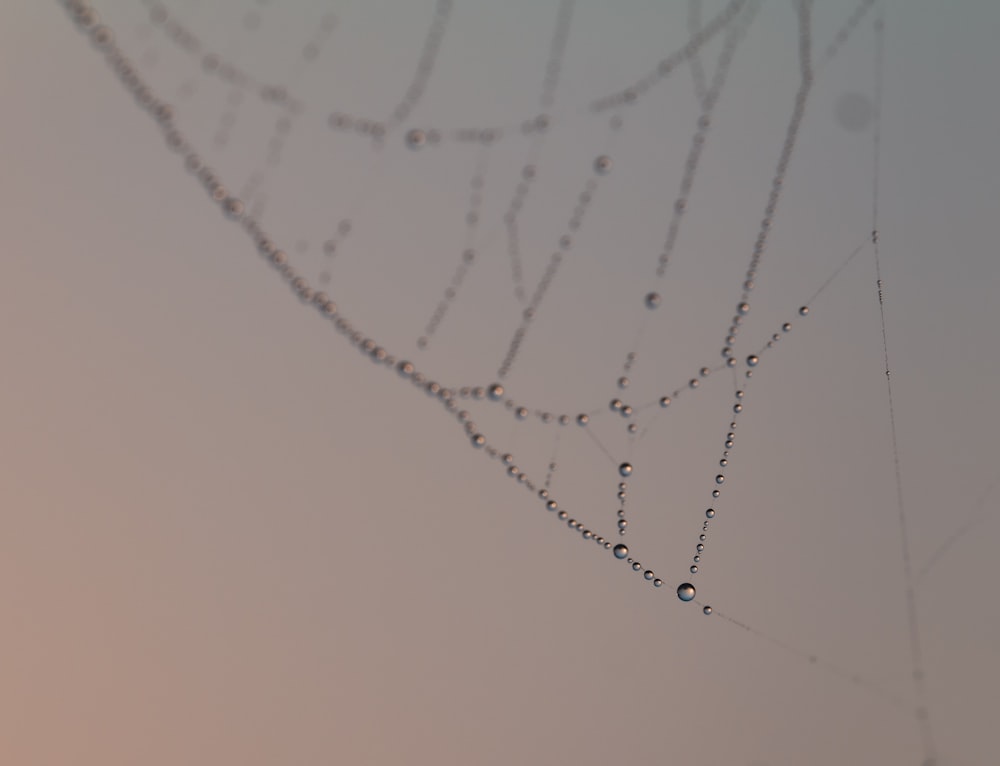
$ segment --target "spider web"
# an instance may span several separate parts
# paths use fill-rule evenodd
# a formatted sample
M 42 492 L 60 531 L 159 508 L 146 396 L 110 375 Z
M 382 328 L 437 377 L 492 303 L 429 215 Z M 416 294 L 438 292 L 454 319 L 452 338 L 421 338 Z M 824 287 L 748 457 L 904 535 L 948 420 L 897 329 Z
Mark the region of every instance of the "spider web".
M 501 526 L 508 567 L 531 581 L 553 568 L 582 568 L 588 619 L 603 620 L 609 602 L 628 607 L 641 589 L 642 610 L 667 611 L 671 634 L 694 619 L 688 651 L 718 652 L 709 635 L 740 629 L 726 651 L 751 644 L 799 682 L 837 690 L 838 707 L 858 705 L 880 721 L 892 716 L 900 739 L 879 752 L 900 762 L 939 763 L 916 590 L 919 581 L 984 515 L 927 544 L 929 556 L 911 564 L 913 498 L 906 491 L 890 362 L 892 303 L 882 275 L 879 200 L 884 22 L 879 4 L 690 3 L 665 9 L 634 6 L 617 14 L 579 2 L 477 8 L 449 2 L 281 7 L 274 3 L 189 3 L 178 1 L 102 7 L 102 22 L 80 2 L 65 5 L 138 103 L 159 125 L 175 166 L 185 169 L 276 283 L 285 282 L 293 296 L 261 310 L 280 312 L 297 300 L 327 332 L 338 366 L 365 362 L 389 382 L 349 394 L 372 419 L 393 410 L 388 439 L 402 430 L 426 445 L 435 468 L 414 472 L 402 451 L 379 474 L 425 488 L 412 509 L 378 509 L 387 518 L 433 504 L 437 534 L 448 540 L 461 514 L 487 512 Z M 633 631 L 657 643 L 664 624 L 635 613 L 609 654 L 624 652 Z M 219 267 L 237 287 L 249 265 L 226 252 Z M 817 764 L 829 753 L 800 744 L 763 759 L 805 756 Z M 366 444 L 364 417 L 344 423 L 343 442 Z M 392 524 L 378 536 L 382 562 L 399 554 Z M 603 694 L 609 680 L 598 673 L 586 694 Z M 715 733 L 727 736 L 737 720 L 730 711 Z M 545 551 L 547 566 L 524 564 L 535 551 Z M 732 684 L 731 664 L 712 687 Z M 618 677 L 626 689 L 637 681 L 626 669 Z M 474 470 L 469 485 L 452 476 Z

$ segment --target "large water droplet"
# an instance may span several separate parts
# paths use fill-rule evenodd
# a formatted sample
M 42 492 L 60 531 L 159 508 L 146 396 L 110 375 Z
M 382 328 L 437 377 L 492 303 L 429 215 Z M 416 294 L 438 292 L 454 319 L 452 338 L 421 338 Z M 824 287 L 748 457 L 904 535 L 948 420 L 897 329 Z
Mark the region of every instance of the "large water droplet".
M 755 367 L 759 362 L 759 357 L 756 355 L 751 355 L 747 357 L 746 362 L 749 367 Z
M 624 544 L 620 543 L 614 546 L 613 551 L 614 556 L 619 559 L 624 559 L 628 554 L 628 547 Z
M 626 462 L 627 463 L 622 463 L 619 467 L 619 472 L 621 476 L 626 477 L 630 476 L 633 472 L 633 468 L 631 464 Z
M 696 591 L 694 586 L 689 583 L 684 583 L 677 587 L 677 593 L 678 597 L 681 601 L 688 602 L 695 598 Z

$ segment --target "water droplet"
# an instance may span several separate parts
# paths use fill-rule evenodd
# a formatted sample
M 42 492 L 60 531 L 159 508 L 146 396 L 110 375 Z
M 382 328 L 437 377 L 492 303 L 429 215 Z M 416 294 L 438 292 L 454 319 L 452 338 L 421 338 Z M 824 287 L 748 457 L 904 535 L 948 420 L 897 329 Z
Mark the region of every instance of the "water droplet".
M 606 155 L 601 155 L 594 160 L 594 169 L 598 174 L 605 175 L 610 172 L 612 165 L 612 159 Z
M 724 475 L 720 474 L 715 477 L 715 482 L 720 485 L 724 483 L 725 479 Z
M 688 602 L 694 599 L 696 592 L 695 587 L 689 583 L 684 583 L 677 587 L 677 593 L 678 597 L 681 601 Z
M 705 513 L 706 517 L 710 519 L 715 517 L 716 513 L 714 509 L 710 508 L 708 509 L 707 509 Z
M 693 564 L 690 568 L 690 573 L 694 574 L 698 572 L 698 566 L 694 565 Z
M 630 381 L 628 377 L 623 376 L 618 379 L 617 384 L 620 389 L 624 389 L 628 387 L 630 383 Z
M 651 310 L 658 308 L 661 302 L 661 297 L 659 293 L 651 292 L 646 295 L 644 300 L 647 308 Z
M 746 362 L 749 367 L 755 367 L 759 362 L 759 357 L 756 355 L 751 355 L 747 357 Z
M 528 412 L 527 408 L 521 407 L 516 410 L 515 415 L 518 419 L 523 420 L 527 418 Z
M 617 411 L 621 410 L 624 405 L 622 401 L 618 399 L 612 399 L 609 404 L 609 408 L 613 411 Z
M 471 439 L 472 445 L 477 448 L 481 448 L 486 444 L 486 440 L 483 434 L 477 433 L 472 436 Z
M 661 579 L 657 578 L 656 577 L 653 581 L 653 585 L 658 588 L 662 586 L 663 582 Z
M 689 388 L 694 389 L 698 388 L 699 384 L 700 386 L 700 381 L 697 379 L 691 379 L 689 382 Z
M 666 408 L 671 402 L 671 398 L 668 396 L 663 396 L 659 401 L 660 407 Z
M 418 149 L 424 146 L 427 141 L 427 135 L 423 130 L 417 129 L 411 129 L 406 135 L 406 142 L 408 147 L 412 149 Z
M 621 464 L 618 469 L 621 476 L 626 477 L 630 476 L 633 471 L 633 466 L 629 463 L 626 462 Z
M 624 544 L 620 543 L 614 546 L 613 551 L 614 556 L 618 559 L 624 559 L 628 554 L 628 547 Z
M 713 610 L 711 606 L 707 605 L 703 607 L 703 614 L 707 615 L 711 615 Z
M 489 387 L 488 394 L 490 399 L 496 401 L 502 398 L 504 394 L 504 388 L 500 383 L 496 383 Z
M 782 326 L 782 330 L 786 333 L 790 331 L 792 327 L 791 323 L 785 322 Z
M 748 314 L 750 309 L 749 303 L 744 302 L 739 304 L 737 308 L 738 314 L 744 316 Z
M 642 569 L 642 565 L 638 562 L 633 560 L 632 565 L 632 569 L 635 571 L 639 571 Z
M 586 413 L 582 413 L 577 416 L 576 421 L 578 425 L 583 426 L 587 425 L 589 422 L 589 417 Z
M 808 314 L 809 312 L 809 307 L 807 306 L 801 306 L 798 312 L 800 316 L 804 316 Z
M 655 575 L 653 571 L 651 570 L 646 570 L 643 574 L 645 580 L 649 581 L 653 580 Z

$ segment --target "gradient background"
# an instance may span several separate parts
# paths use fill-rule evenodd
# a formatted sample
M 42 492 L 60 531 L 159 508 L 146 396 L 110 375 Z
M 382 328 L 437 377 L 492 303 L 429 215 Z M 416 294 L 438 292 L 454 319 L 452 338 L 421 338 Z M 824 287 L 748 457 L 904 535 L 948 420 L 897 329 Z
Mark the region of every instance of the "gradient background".
M 731 400 L 731 377 L 720 373 L 678 401 L 631 455 L 629 547 L 668 584 L 658 591 L 592 543 L 585 545 L 483 456 L 435 402 L 361 357 L 263 265 L 239 227 L 227 223 L 56 2 L 8 1 L 0 25 L 0 218 L 5 233 L 0 281 L 0 762 L 7 764 L 419 764 L 604 763 L 720 765 L 921 764 L 914 712 L 874 265 L 867 248 L 813 304 L 807 320 L 793 312 L 871 231 L 872 127 L 849 131 L 835 110 L 845 93 L 872 94 L 872 15 L 816 79 L 739 352 L 744 356 L 788 318 L 796 325 L 756 372 L 698 582 L 699 598 L 760 632 L 751 633 L 676 600 L 704 514 Z M 880 226 L 889 339 L 903 480 L 926 665 L 927 703 L 942 766 L 995 764 L 1000 675 L 996 493 L 982 498 L 996 475 L 1000 263 L 995 224 L 1000 194 L 996 86 L 1000 5 L 887 2 Z M 650 317 L 628 401 L 648 402 L 716 359 L 763 209 L 796 86 L 795 16 L 788 2 L 767 1 L 734 59 L 671 268 L 659 283 L 652 276 L 697 114 L 689 72 L 682 68 L 627 113 L 617 135 L 578 107 L 628 83 L 686 40 L 687 3 L 577 2 L 555 112 L 523 219 L 521 243 L 530 287 L 556 243 L 597 153 L 615 158 L 506 386 L 514 399 L 557 412 L 604 411 L 652 288 L 664 293 L 664 306 Z M 427 350 L 414 343 L 460 257 L 475 148 L 457 145 L 408 152 L 398 131 L 378 153 L 363 139 L 326 128 L 329 110 L 385 116 L 410 82 L 433 2 L 177 2 L 167 3 L 208 46 L 266 81 L 291 82 L 306 103 L 269 191 L 263 225 L 310 276 L 325 268 L 320 244 L 348 217 L 354 228 L 331 266 L 330 294 L 359 327 L 450 386 L 490 384 L 518 319 L 500 222 L 528 146 L 519 135 L 491 150 L 476 267 Z M 407 125 L 515 125 L 536 111 L 556 2 L 456 3 L 429 89 Z M 178 123 L 233 189 L 262 164 L 275 109 L 245 98 L 226 148 L 211 148 L 228 91 L 152 29 L 141 3 L 109 0 L 94 4 L 159 96 L 177 104 Z M 489 437 L 540 481 L 561 429 L 553 492 L 578 517 L 610 537 L 617 476 L 579 428 L 516 423 L 498 404 L 469 406 Z M 815 10 L 815 45 L 822 50 L 855 4 L 824 1 Z M 331 8 L 340 22 L 314 66 L 302 68 L 298 53 Z M 603 414 L 591 425 L 617 457 L 628 453 L 623 422 Z M 900 701 L 895 705 L 851 678 L 854 674 Z M 713 69 L 718 38 L 702 58 Z

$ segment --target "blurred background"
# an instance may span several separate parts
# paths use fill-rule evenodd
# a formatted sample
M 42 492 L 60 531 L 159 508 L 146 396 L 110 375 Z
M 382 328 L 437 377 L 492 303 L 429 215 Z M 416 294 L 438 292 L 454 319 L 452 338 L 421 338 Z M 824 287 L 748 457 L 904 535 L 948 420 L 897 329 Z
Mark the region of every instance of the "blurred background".
M 452 391 L 498 456 L 509 453 L 527 481 L 514 480 L 437 400 L 365 356 L 293 293 L 236 221 L 227 218 L 109 66 L 105 54 L 60 3 L 11 0 L 0 23 L 0 217 L 7 235 L 0 260 L 0 616 L 0 762 L 14 764 L 686 764 L 701 766 L 896 764 L 988 766 L 998 759 L 990 730 L 1000 706 L 996 459 L 1000 263 L 993 224 L 999 199 L 997 5 L 981 2 L 791 2 L 486 2 L 95 0 L 92 5 L 155 98 L 172 106 L 178 133 L 305 277 L 367 337 Z M 904 569 L 877 279 L 871 241 L 877 129 L 879 253 L 910 574 Z M 617 544 L 619 463 L 628 461 L 625 541 L 639 572 L 544 508 L 541 487 L 590 532 Z M 777 175 L 782 190 L 728 369 L 725 343 Z M 797 121 L 801 49 L 809 49 L 815 77 Z M 737 387 L 745 391 L 734 445 L 720 468 Z M 506 404 L 456 393 L 499 381 Z M 715 509 L 697 574 L 690 573 L 708 507 Z M 695 603 L 678 600 L 678 584 L 696 585 Z M 634 408 L 629 419 L 608 406 L 615 397 Z

